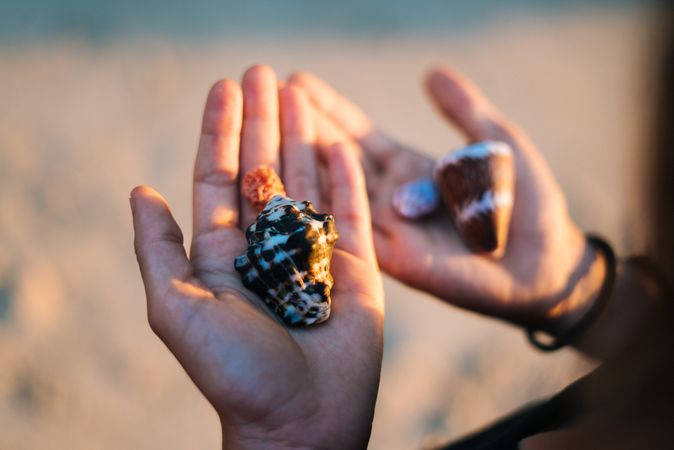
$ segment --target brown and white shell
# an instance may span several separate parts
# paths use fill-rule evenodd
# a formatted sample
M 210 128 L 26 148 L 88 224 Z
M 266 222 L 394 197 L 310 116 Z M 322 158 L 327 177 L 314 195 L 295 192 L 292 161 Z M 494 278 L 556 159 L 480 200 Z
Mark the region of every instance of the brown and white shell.
M 292 326 L 317 324 L 329 319 L 333 279 L 330 273 L 330 265 L 333 249 L 338 237 L 332 215 L 317 213 L 310 201 L 298 202 L 282 195 L 274 195 L 246 232 L 246 237 L 249 245 L 246 251 L 235 259 L 234 266 L 241 276 L 244 286 L 255 293 L 287 324 Z
M 487 253 L 494 257 L 501 257 L 505 250 L 514 200 L 514 192 L 515 174 L 512 150 L 508 144 L 502 142 L 484 141 L 462 148 L 447 155 L 436 163 L 433 174 L 435 182 L 456 225 L 464 240 L 473 251 L 480 253 Z

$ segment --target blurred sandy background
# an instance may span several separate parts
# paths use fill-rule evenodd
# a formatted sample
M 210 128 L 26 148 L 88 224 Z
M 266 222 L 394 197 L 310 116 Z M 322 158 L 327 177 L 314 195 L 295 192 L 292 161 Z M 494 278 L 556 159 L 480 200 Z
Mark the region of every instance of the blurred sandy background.
M 167 197 L 189 240 L 191 173 L 203 101 L 212 81 L 224 77 L 238 78 L 248 64 L 268 62 L 283 76 L 298 68 L 313 70 L 362 106 L 383 129 L 436 156 L 461 143 L 429 106 L 419 85 L 424 68 L 439 62 L 451 64 L 473 77 L 504 111 L 530 131 L 565 188 L 573 215 L 584 228 L 602 231 L 624 250 L 635 245 L 625 237 L 638 223 L 629 206 L 642 149 L 649 104 L 648 74 L 651 64 L 652 12 L 636 3 L 575 3 L 569 7 L 548 7 L 537 2 L 520 2 L 511 11 L 497 1 L 430 3 L 417 15 L 406 2 L 381 3 L 360 14 L 357 1 L 317 13 L 304 11 L 300 1 L 277 24 L 269 13 L 268 28 L 252 19 L 258 0 L 227 18 L 225 9 L 184 20 L 210 19 L 205 28 L 181 22 L 175 1 L 168 14 L 147 0 L 136 15 L 130 2 L 82 5 L 75 1 L 45 4 L 0 0 L 6 14 L 0 14 L 0 289 L 0 449 L 214 449 L 221 445 L 216 415 L 147 325 L 143 292 L 132 249 L 128 193 L 135 184 L 151 184 Z M 592 363 L 567 350 L 545 356 L 530 349 L 520 331 L 441 304 L 388 280 L 387 285 L 387 323 L 384 368 L 371 449 L 406 449 L 461 435 L 526 402 L 552 393 L 586 371 Z

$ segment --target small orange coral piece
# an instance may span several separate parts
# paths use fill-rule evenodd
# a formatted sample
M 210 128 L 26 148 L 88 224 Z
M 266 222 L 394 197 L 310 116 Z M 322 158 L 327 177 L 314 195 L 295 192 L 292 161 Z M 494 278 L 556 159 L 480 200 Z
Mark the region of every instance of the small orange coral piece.
M 280 178 L 273 168 L 268 166 L 260 166 L 246 173 L 242 182 L 242 194 L 256 211 L 261 212 L 274 195 L 280 195 L 287 196 L 284 186 Z

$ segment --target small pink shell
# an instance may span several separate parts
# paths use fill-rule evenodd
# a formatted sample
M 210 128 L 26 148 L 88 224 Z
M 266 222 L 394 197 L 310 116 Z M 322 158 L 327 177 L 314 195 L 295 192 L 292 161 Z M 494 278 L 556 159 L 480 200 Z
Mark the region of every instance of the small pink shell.
M 414 220 L 424 217 L 434 212 L 438 207 L 440 203 L 440 198 L 439 193 L 432 179 L 429 177 L 415 180 L 402 185 L 395 189 L 392 200 L 393 207 L 396 212 L 405 219 Z

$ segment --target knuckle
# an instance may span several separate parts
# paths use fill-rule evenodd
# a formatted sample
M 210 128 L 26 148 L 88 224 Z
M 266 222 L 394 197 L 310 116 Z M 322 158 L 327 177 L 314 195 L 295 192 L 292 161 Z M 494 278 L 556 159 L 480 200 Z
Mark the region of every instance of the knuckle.
M 304 194 L 310 191 L 316 190 L 318 186 L 318 179 L 315 172 L 313 172 L 306 167 L 302 166 L 295 169 L 288 177 L 288 183 L 292 190 L 296 191 L 300 194 Z
M 342 212 L 340 219 L 346 223 L 350 224 L 351 228 L 360 224 L 362 220 L 362 216 L 359 212 L 351 208 Z M 352 229 L 349 231 L 353 232 L 354 230 Z
M 238 178 L 235 170 L 223 168 L 210 168 L 212 169 L 201 172 L 198 172 L 195 176 L 195 181 L 199 183 L 219 187 L 226 187 L 235 186 Z
M 291 175 L 293 182 L 300 183 L 308 185 L 316 183 L 317 179 L 316 172 L 309 169 L 308 165 L 303 164 L 299 166 L 294 169 Z

